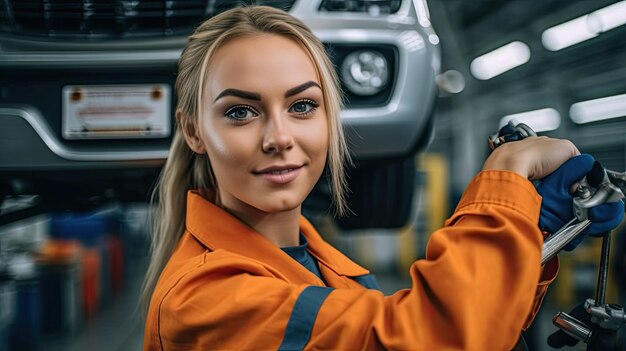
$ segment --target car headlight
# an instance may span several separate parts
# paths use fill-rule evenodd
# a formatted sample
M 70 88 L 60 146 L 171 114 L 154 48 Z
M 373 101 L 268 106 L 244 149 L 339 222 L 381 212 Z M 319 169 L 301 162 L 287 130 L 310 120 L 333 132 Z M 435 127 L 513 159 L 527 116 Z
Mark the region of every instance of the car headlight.
M 338 12 L 362 12 L 369 13 L 373 15 L 384 14 L 392 14 L 398 11 L 403 0 L 323 0 L 319 9 L 323 11 Z
M 381 53 L 371 50 L 361 50 L 350 53 L 346 56 L 342 64 L 342 77 L 345 85 L 352 93 L 363 96 L 369 96 L 377 94 L 385 88 L 389 80 L 389 66 L 387 60 Z

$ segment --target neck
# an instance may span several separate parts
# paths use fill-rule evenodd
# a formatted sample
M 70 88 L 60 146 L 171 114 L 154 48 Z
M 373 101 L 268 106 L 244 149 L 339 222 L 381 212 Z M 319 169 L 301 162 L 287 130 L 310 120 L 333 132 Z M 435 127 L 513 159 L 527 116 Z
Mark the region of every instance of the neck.
M 280 247 L 299 246 L 299 220 L 301 212 L 301 206 L 298 207 L 291 210 L 273 213 L 262 212 L 258 210 L 254 211 L 239 211 L 231 209 L 226 209 L 231 213 L 275 244 Z

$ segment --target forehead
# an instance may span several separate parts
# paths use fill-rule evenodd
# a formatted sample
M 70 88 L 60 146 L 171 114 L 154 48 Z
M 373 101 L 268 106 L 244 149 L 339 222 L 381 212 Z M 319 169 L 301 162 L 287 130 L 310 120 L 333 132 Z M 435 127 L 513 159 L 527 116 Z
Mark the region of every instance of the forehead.
M 308 53 L 301 44 L 293 39 L 283 36 L 267 34 L 260 34 L 233 39 L 229 41 L 217 49 L 208 64 L 205 93 L 211 96 L 217 96 L 223 89 L 232 88 L 254 91 L 261 93 L 277 90 L 287 90 L 304 82 L 313 81 L 321 85 L 317 73 L 315 65 Z

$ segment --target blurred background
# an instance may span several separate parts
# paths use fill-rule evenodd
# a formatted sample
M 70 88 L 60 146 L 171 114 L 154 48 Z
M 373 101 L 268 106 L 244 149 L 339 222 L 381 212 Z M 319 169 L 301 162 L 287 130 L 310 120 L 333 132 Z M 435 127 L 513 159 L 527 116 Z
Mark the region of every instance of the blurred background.
M 571 139 L 582 152 L 590 153 L 608 169 L 624 172 L 626 161 L 626 0 L 277 0 L 243 1 L 207 0 L 5 0 L 0 2 L 0 350 L 134 350 L 142 348 L 143 324 L 138 293 L 145 273 L 149 246 L 150 193 L 171 141 L 176 100 L 174 89 L 178 57 L 188 34 L 202 21 L 243 2 L 281 7 L 306 23 L 323 40 L 340 77 L 347 105 L 341 115 L 357 167 L 350 170 L 350 205 L 355 214 L 337 221 L 330 216 L 328 183 L 319 182 L 303 208 L 327 240 L 376 274 L 386 294 L 410 286 L 407 273 L 410 263 L 423 256 L 429 236 L 452 213 L 464 189 L 489 154 L 487 138 L 510 120 L 526 123 L 541 135 Z M 553 331 L 552 316 L 559 311 L 567 311 L 595 294 L 601 239 L 587 239 L 575 252 L 561 254 L 561 270 L 527 336 L 530 350 L 550 350 L 544 339 Z M 613 236 L 607 302 L 626 303 L 626 226 L 623 222 Z

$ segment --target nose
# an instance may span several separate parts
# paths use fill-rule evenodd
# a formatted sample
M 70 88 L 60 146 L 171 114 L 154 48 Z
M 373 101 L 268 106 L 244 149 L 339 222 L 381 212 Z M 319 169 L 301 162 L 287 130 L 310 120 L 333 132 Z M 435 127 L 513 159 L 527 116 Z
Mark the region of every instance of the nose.
M 278 153 L 292 148 L 294 144 L 294 140 L 286 122 L 285 117 L 280 114 L 273 114 L 272 116 L 268 116 L 262 148 L 265 153 Z

